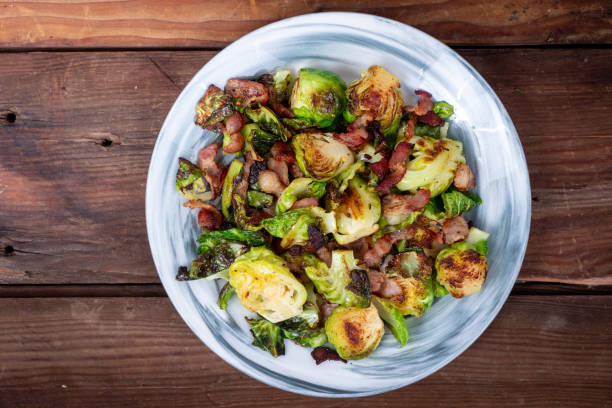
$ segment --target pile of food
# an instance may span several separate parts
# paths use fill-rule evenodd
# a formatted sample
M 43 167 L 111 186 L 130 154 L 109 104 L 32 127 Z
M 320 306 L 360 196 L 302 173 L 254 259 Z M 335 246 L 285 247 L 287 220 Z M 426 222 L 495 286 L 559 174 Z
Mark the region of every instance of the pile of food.
M 433 102 L 430 93 L 417 89 L 417 106 L 404 106 L 398 78 L 379 66 L 373 66 L 347 86 L 334 72 L 304 67 L 294 75 L 288 70 L 279 70 L 252 80 L 230 78 L 223 90 L 211 84 L 196 107 L 196 124 L 222 136 L 222 142 L 212 143 L 199 152 L 197 164 L 179 158 L 176 188 L 188 201 L 183 205 L 199 210 L 197 220 L 203 231 L 198 243 L 198 256 L 189 267 L 179 267 L 177 280 L 220 279 L 227 281 L 219 294 L 218 305 L 223 310 L 234 295 L 248 311 L 259 314 L 257 318 L 247 318 L 254 338 L 253 344 L 276 356 L 283 355 L 286 338 L 304 347 L 316 348 L 312 353 L 317 363 L 329 359 L 361 359 L 371 354 L 380 343 L 386 325 L 402 347 L 409 339 L 405 316 L 421 317 L 438 297 L 449 294 L 457 299 L 480 291 L 487 275 L 488 234 L 468 224 L 462 215 L 482 202 L 471 190 L 475 187 L 475 177 L 464 157 L 461 142 L 447 138 L 448 122 L 454 108 L 446 102 Z M 220 147 L 223 153 L 236 156 L 229 166 L 221 166 L 217 157 Z

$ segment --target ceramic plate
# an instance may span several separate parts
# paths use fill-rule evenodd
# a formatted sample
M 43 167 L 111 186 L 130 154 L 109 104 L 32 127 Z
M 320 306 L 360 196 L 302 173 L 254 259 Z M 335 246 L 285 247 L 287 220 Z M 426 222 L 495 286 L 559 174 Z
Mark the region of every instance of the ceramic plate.
M 146 220 L 152 255 L 161 280 L 176 309 L 195 334 L 214 352 L 237 369 L 266 384 L 300 394 L 330 397 L 350 397 L 377 394 L 411 384 L 443 367 L 475 341 L 496 316 L 512 288 L 519 271 L 527 244 L 530 221 L 530 190 L 526 163 L 517 133 L 503 105 L 484 79 L 465 61 L 449 48 L 421 31 L 388 19 L 356 13 L 319 13 L 287 19 L 264 27 L 245 36 L 220 52 L 197 73 L 176 100 L 161 129 L 150 163 L 146 195 Z M 347 82 L 359 77 L 360 71 L 376 63 L 400 77 L 405 103 L 416 103 L 413 89 L 424 89 L 432 93 L 435 99 L 450 102 L 456 108 L 448 135 L 463 142 L 467 161 L 477 176 L 477 191 L 484 203 L 468 214 L 475 225 L 490 233 L 489 273 L 483 290 L 460 301 L 449 296 L 438 299 L 423 317 L 406 319 L 412 338 L 401 350 L 390 333 L 386 334 L 377 350 L 367 359 L 347 363 L 329 362 L 316 366 L 308 350 L 287 341 L 286 355 L 277 358 L 251 345 L 252 338 L 244 318 L 247 313 L 234 297 L 227 311 L 220 310 L 215 303 L 221 283 L 204 281 L 176 282 L 175 277 L 179 265 L 188 265 L 196 255 L 196 240 L 199 234 L 195 211 L 182 207 L 183 200 L 175 190 L 175 176 L 179 156 L 195 161 L 199 150 L 217 137 L 194 124 L 195 106 L 210 83 L 223 87 L 229 77 L 253 77 L 281 67 L 299 68 L 306 66 L 333 70 Z

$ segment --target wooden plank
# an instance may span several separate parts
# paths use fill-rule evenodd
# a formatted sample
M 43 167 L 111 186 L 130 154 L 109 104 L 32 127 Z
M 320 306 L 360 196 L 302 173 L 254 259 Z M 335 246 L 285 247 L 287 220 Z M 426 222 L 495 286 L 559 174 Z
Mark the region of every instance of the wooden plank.
M 180 90 L 214 52 L 22 53 L 0 55 L 0 112 L 15 114 L 15 122 L 0 121 L 0 244 L 0 283 L 42 284 L 75 283 L 145 283 L 158 282 L 149 253 L 144 221 L 144 189 L 148 163 L 158 129 Z M 612 124 L 608 119 L 612 102 L 609 49 L 487 49 L 483 50 L 465 49 L 459 52 L 483 74 L 505 103 L 521 136 L 530 170 L 533 193 L 533 225 L 528 251 L 520 280 L 612 285 L 612 184 Z
M 295 395 L 268 387 L 230 367 L 206 348 L 186 327 L 167 300 L 162 298 L 114 299 L 1 299 L 0 307 L 0 407 L 37 407 L 178 406 L 219 406 L 228 407 L 307 406 L 334 407 L 350 405 L 355 407 L 394 406 L 410 401 L 412 406 L 581 406 L 605 406 L 612 397 L 612 352 L 609 345 L 612 340 L 612 328 L 610 324 L 611 296 L 546 296 L 511 297 L 492 325 L 466 352 L 440 371 L 414 385 L 379 396 L 350 400 L 323 400 Z
M 610 3 L 593 0 L 557 0 L 502 2 L 463 0 L 442 2 L 430 0 L 422 2 L 390 0 L 375 2 L 367 0 L 348 1 L 344 0 L 298 2 L 271 0 L 236 0 L 224 2 L 189 0 L 171 3 L 157 0 L 109 1 L 86 0 L 77 2 L 39 1 L 0 1 L 0 48 L 141 47 L 218 47 L 226 45 L 253 30 L 276 20 L 308 13 L 326 11 L 355 11 L 387 17 L 416 27 L 449 44 L 456 45 L 491 44 L 585 44 L 610 43 L 612 39 L 612 7 Z

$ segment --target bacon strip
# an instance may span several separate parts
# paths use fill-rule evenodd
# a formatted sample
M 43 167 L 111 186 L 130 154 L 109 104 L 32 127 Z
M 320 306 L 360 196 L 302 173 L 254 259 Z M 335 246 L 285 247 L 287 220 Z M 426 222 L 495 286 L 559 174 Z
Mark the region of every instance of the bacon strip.
M 289 172 L 287 163 L 283 161 L 277 161 L 274 157 L 270 157 L 267 161 L 267 168 L 277 173 L 279 177 L 283 184 L 288 185 L 289 183 Z
M 421 96 L 420 100 L 414 110 L 414 113 L 419 116 L 422 116 L 433 109 L 433 103 L 431 99 L 432 95 L 428 92 L 423 90 L 415 90 L 415 94 Z
M 467 223 L 465 219 L 461 216 L 456 216 L 452 218 L 445 221 L 442 226 L 442 230 L 444 235 L 444 244 L 452 244 L 459 241 L 466 239 L 469 233 L 469 228 Z
M 348 362 L 341 358 L 336 351 L 331 349 L 327 347 L 322 346 L 314 349 L 311 353 L 311 355 L 315 361 L 317 365 L 318 365 L 326 361 L 336 360 L 337 361 L 341 361 L 344 363 Z
M 239 106 L 248 106 L 255 103 L 266 104 L 269 96 L 267 92 L 262 84 L 254 81 L 243 80 L 235 78 L 232 78 L 227 81 L 225 88 L 225 92 L 232 96 L 235 100 L 236 98 L 235 104 Z
M 274 80 L 272 74 L 264 74 L 257 80 L 264 85 L 265 89 L 268 94 L 268 99 L 267 104 L 273 109 L 275 113 L 282 117 L 289 118 L 294 118 L 295 114 L 285 106 L 278 102 L 278 97 L 275 90 L 274 85 Z
M 213 231 L 217 230 L 221 227 L 222 221 L 222 215 L 220 211 L 215 207 L 209 204 L 204 204 L 198 214 L 198 224 L 209 231 Z
M 389 163 L 388 159 L 384 158 L 379 161 L 374 163 L 370 163 L 370 167 L 375 174 L 380 178 L 382 179 L 387 173 L 389 169 Z
M 270 151 L 272 156 L 275 160 L 290 163 L 295 163 L 296 159 L 295 154 L 288 143 L 278 141 L 275 142 Z
M 433 127 L 440 126 L 444 125 L 445 121 L 432 111 L 430 111 L 423 115 L 418 117 L 418 121 Z
M 225 124 L 225 128 L 226 132 L 231 134 L 234 133 L 239 132 L 242 128 L 247 122 L 247 118 L 238 112 L 234 112 L 232 115 L 227 118 Z
M 346 132 L 342 133 L 335 134 L 334 137 L 336 140 L 346 145 L 352 150 L 356 152 L 360 150 L 366 142 L 372 139 L 371 135 L 366 129 L 362 127 L 358 127 L 353 123 L 347 126 Z
M 317 206 L 318 204 L 318 199 L 314 197 L 307 197 L 309 198 L 304 198 L 296 201 L 291 208 L 292 210 L 311 206 Z
M 458 190 L 463 191 L 468 191 L 474 188 L 476 184 L 475 176 L 468 164 L 459 164 L 457 168 L 456 173 L 454 177 L 453 184 Z
M 373 267 L 378 264 L 379 264 L 383 256 L 390 252 L 392 247 L 396 242 L 407 239 L 411 239 L 413 235 L 413 230 L 406 228 L 404 228 L 384 235 L 376 241 L 373 247 L 365 253 L 363 259 L 368 267 Z
M 406 218 L 409 214 L 422 208 L 427 204 L 430 198 L 430 191 L 426 189 L 418 190 L 414 196 L 409 196 L 394 194 L 389 194 L 384 197 L 382 201 L 382 205 L 383 213 L 390 224 L 396 224 L 401 222 L 400 218 Z M 391 222 L 396 220 L 398 222 Z
M 389 160 L 389 166 L 390 172 L 379 184 L 376 188 L 377 191 L 382 194 L 387 194 L 391 189 L 394 186 L 402 179 L 406 171 L 406 167 L 405 163 L 410 153 L 412 146 L 411 144 L 404 142 L 400 142 L 396 147 Z
M 224 169 L 219 166 L 215 159 L 220 145 L 219 143 L 213 143 L 200 150 L 198 157 L 198 166 L 203 172 L 205 178 L 210 185 L 213 195 L 212 200 L 221 192 L 224 176 Z

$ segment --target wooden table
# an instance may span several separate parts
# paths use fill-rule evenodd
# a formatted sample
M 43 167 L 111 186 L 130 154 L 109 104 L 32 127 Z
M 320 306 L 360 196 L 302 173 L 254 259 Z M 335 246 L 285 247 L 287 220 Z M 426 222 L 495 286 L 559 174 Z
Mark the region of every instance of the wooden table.
M 612 406 L 612 23 L 612 2 L 556 0 L 494 2 L 479 0 L 436 2 L 341 0 L 299 2 L 274 0 L 97 2 L 85 0 L 78 2 L 42 2 L 0 1 L 0 407 L 219 406 L 434 406 Z M 360 11 L 385 16 L 415 26 L 454 47 L 485 77 L 505 104 L 517 128 L 526 153 L 533 196 L 532 233 L 519 281 L 498 317 L 474 345 L 442 370 L 412 386 L 382 395 L 348 401 L 308 398 L 273 389 L 235 370 L 207 349 L 189 330 L 172 307 L 158 279 L 149 250 L 145 228 L 144 197 L 147 166 L 158 131 L 172 103 L 194 73 L 221 48 L 251 30 L 278 19 L 305 13 L 334 10 Z

